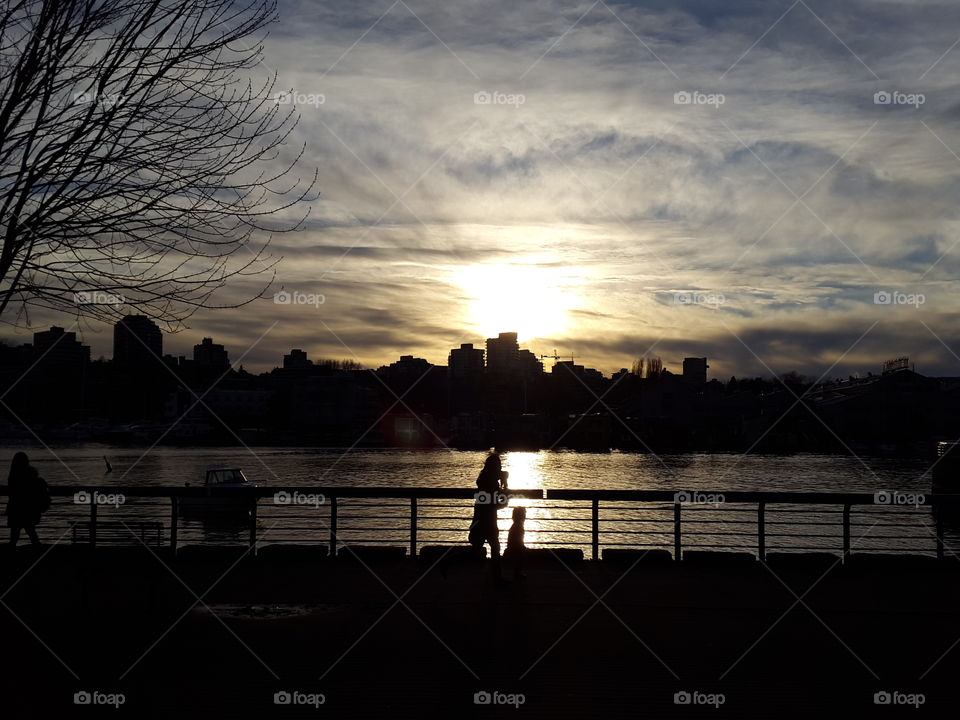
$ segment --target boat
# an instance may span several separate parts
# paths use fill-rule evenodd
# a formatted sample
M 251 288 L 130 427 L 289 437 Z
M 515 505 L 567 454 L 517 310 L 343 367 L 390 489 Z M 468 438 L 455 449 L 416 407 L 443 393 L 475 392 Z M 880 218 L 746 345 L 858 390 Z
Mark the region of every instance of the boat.
M 205 493 L 197 495 L 181 496 L 178 501 L 181 514 L 231 516 L 249 517 L 252 501 L 251 494 L 242 491 L 257 487 L 250 482 L 239 468 L 223 466 L 217 466 L 206 469 L 203 486 Z M 190 482 L 185 482 L 185 488 L 193 487 Z
M 938 442 L 936 449 L 937 458 L 933 468 L 932 477 L 934 490 L 940 492 L 957 492 L 960 488 L 960 443 L 954 442 Z

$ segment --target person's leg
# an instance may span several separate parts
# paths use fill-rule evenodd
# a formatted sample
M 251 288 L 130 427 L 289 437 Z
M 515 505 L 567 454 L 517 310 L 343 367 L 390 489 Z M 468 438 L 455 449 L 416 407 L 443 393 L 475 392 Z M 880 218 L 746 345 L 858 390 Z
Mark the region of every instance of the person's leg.
M 30 539 L 32 545 L 36 546 L 40 544 L 40 540 L 36 531 L 35 526 L 26 526 L 25 530 L 27 534 Z
M 20 532 L 20 526 L 10 525 L 10 539 L 9 544 L 12 546 L 16 546 L 19 538 Z
M 495 579 L 499 581 L 503 580 L 501 565 L 500 545 L 498 535 L 499 534 L 495 533 L 490 536 L 489 541 L 491 549 L 491 569 Z

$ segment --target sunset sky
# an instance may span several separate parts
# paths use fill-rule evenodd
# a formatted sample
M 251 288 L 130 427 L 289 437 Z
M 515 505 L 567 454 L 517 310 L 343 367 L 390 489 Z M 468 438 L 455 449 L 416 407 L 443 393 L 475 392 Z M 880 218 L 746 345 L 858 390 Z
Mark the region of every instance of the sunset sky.
M 773 0 L 607 2 L 482 0 L 457 1 L 280 2 L 280 21 L 265 41 L 264 72 L 277 71 L 279 89 L 292 88 L 301 118 L 289 151 L 307 143 L 303 172 L 319 167 L 319 196 L 302 231 L 275 237 L 271 249 L 281 257 L 275 289 L 324 296 L 324 304 L 276 304 L 271 296 L 239 310 L 199 312 L 179 335 L 165 337 L 165 351 L 184 355 L 203 336 L 213 336 L 249 369 L 267 370 L 294 346 L 316 357 L 353 357 L 374 368 L 409 353 L 443 364 L 450 348 L 513 329 L 533 352 L 568 354 L 609 374 L 648 350 L 676 371 L 684 355 L 708 356 L 713 377 L 797 370 L 812 375 L 878 371 L 882 360 L 906 353 L 925 374 L 960 375 L 957 279 L 960 274 L 960 94 L 960 5 L 952 2 Z M 95 356 L 111 354 L 112 332 L 104 325 L 79 328 Z M 72 318 L 37 314 L 33 324 L 71 326 Z M 255 284 L 237 283 L 219 297 L 223 301 L 250 293 Z M 897 293 L 889 304 L 876 303 L 877 292 Z

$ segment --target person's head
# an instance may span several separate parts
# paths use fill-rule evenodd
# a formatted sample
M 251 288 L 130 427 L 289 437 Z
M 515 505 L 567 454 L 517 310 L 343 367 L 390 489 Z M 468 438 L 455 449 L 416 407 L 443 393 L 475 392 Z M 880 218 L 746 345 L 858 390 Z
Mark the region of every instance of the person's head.
M 19 451 L 13 456 L 10 468 L 11 474 L 23 471 L 29 467 L 29 460 L 27 455 L 25 452 Z
M 514 522 L 521 522 L 525 521 L 526 515 L 526 508 L 523 506 L 517 506 L 513 508 L 512 514 L 512 518 Z
M 484 464 L 484 471 L 500 471 L 502 466 L 500 455 L 493 450 L 490 453 L 486 458 Z

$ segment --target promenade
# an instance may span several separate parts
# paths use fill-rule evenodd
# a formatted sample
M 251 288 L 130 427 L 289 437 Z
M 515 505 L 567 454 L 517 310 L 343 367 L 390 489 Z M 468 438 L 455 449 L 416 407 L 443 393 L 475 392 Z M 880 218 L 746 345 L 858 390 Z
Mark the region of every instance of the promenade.
M 176 558 L 142 548 L 57 547 L 0 552 L 0 629 L 3 718 L 96 717 L 178 718 L 283 717 L 550 717 L 668 718 L 679 717 L 802 717 L 849 712 L 865 717 L 953 717 L 960 658 L 960 564 L 953 559 L 854 557 L 839 565 L 839 556 L 769 557 L 767 564 L 737 554 L 688 556 L 682 564 L 640 553 L 613 561 L 578 561 L 575 553 L 540 551 L 529 565 L 527 578 L 498 588 L 491 581 L 484 561 L 454 558 L 446 577 L 427 559 L 393 559 L 360 552 L 329 560 L 322 549 L 264 548 L 252 558 L 245 547 L 183 548 Z M 100 693 L 99 701 L 123 695 L 120 707 L 73 704 L 76 692 Z M 484 692 L 514 705 L 475 704 L 475 694 Z M 875 704 L 875 693 L 889 693 L 890 706 Z M 291 705 L 274 704 L 277 693 L 290 693 Z

